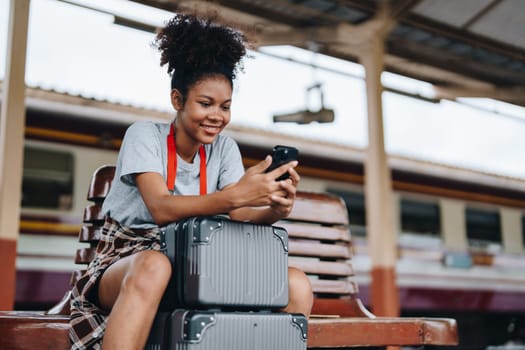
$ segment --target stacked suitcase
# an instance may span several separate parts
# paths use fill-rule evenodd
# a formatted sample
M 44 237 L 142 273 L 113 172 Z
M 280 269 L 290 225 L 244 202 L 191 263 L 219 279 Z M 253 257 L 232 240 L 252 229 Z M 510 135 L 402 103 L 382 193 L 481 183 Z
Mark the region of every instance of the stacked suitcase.
M 306 349 L 307 321 L 303 315 L 274 312 L 288 304 L 288 236 L 285 229 L 273 226 L 232 221 L 221 217 L 194 217 L 169 225 L 163 229 L 163 249 L 172 262 L 173 274 L 164 296 L 149 337 L 146 350 L 181 349 L 209 350 L 213 349 L 242 350 L 280 349 L 285 350 Z

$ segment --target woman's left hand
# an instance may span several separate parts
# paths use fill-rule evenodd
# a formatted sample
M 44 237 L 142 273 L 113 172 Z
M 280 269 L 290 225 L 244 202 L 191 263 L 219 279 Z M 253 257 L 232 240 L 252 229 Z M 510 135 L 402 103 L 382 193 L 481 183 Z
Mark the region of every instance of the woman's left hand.
M 288 179 L 280 181 L 279 185 L 281 190 L 278 195 L 277 193 L 272 196 L 272 202 L 271 207 L 275 214 L 282 218 L 287 217 L 291 213 L 294 202 L 296 196 L 297 186 L 300 179 L 299 175 L 294 168 L 288 170 L 290 176 Z

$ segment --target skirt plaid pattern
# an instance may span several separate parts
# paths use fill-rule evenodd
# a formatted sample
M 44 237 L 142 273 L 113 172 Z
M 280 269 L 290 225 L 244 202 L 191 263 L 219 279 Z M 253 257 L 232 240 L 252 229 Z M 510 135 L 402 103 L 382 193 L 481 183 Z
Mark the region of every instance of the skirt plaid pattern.
M 144 230 L 131 229 L 121 225 L 107 216 L 93 261 L 88 265 L 86 273 L 78 280 L 72 290 L 71 305 L 70 331 L 71 349 L 76 350 L 92 349 L 97 350 L 101 349 L 101 341 L 104 334 L 108 313 L 93 303 L 89 297 L 105 269 L 120 259 L 143 250 L 160 250 L 160 243 L 159 239 L 160 228 L 155 228 Z

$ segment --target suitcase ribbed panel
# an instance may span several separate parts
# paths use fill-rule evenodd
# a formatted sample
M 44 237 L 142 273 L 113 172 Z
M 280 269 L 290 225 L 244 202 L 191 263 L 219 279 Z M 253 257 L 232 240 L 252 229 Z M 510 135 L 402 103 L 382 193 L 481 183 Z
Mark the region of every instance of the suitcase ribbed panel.
M 185 295 L 198 297 L 199 302 L 206 304 L 238 305 L 265 307 L 285 306 L 288 302 L 287 253 L 284 248 L 282 241 L 273 234 L 273 228 L 266 226 L 232 223 L 228 223 L 211 234 L 209 244 L 190 244 L 188 255 L 188 288 Z
M 306 350 L 306 341 L 301 334 L 302 330 L 297 325 L 292 322 L 293 315 L 287 314 L 227 313 L 215 313 L 216 322 L 206 327 L 200 336 L 201 340 L 198 342 L 183 342 L 181 335 L 176 334 L 177 330 L 173 328 L 173 339 L 176 343 L 170 348 L 178 350 L 248 350 Z

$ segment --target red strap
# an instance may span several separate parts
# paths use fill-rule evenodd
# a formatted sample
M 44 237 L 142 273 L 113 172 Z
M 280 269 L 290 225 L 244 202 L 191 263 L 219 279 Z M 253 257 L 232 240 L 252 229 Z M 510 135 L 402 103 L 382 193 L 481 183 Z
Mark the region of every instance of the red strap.
M 201 145 L 199 150 L 200 160 L 200 195 L 206 195 L 207 193 L 207 176 L 206 169 L 207 171 L 206 164 L 206 155 L 204 147 L 204 145 Z
M 177 159 L 174 128 L 173 123 L 170 128 L 170 132 L 167 138 L 168 155 L 167 164 L 167 186 L 169 190 L 173 192 L 175 187 L 177 164 Z M 207 186 L 206 163 L 206 155 L 204 145 L 201 145 L 199 149 L 200 163 L 200 195 L 203 195 L 207 194 Z
M 174 128 L 171 124 L 169 136 L 168 134 L 167 138 L 168 155 L 167 162 L 167 186 L 169 190 L 173 192 L 175 183 L 176 175 L 177 162 L 176 149 L 174 135 Z

